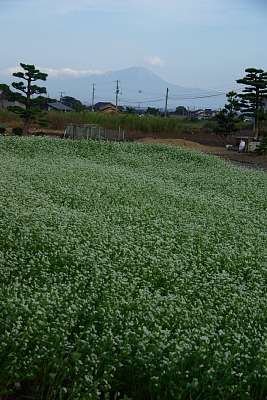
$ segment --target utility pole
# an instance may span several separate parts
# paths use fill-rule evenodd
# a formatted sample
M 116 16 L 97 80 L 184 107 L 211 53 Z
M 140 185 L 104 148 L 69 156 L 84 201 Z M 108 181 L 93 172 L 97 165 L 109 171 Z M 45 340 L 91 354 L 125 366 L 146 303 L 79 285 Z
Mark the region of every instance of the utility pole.
M 60 102 L 62 100 L 63 96 L 64 93 L 65 95 L 65 92 L 59 92 L 60 94 Z
M 92 104 L 91 111 L 94 112 L 94 99 L 95 89 L 95 85 L 93 82 L 92 100 Z
M 116 102 L 115 100 L 116 109 L 115 109 L 117 113 L 118 105 L 118 101 L 119 87 L 119 82 L 121 81 L 116 80 Z
M 141 104 L 139 100 L 139 107 L 138 105 L 139 111 L 140 114 L 140 104 Z M 139 94 L 142 93 L 142 90 L 139 90 L 138 92 Z
M 167 111 L 168 99 L 168 95 L 169 89 L 167 88 L 166 94 L 165 109 L 165 117 L 167 117 Z

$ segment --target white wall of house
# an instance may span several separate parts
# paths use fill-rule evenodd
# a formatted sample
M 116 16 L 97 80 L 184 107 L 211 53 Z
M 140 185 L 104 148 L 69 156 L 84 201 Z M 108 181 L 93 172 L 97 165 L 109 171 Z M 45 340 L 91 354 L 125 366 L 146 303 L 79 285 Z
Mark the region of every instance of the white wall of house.
M 9 101 L 6 99 L 0 99 L 0 107 L 5 108 L 9 107 L 10 106 L 19 106 L 23 108 L 26 108 L 25 105 L 20 103 L 16 101 Z

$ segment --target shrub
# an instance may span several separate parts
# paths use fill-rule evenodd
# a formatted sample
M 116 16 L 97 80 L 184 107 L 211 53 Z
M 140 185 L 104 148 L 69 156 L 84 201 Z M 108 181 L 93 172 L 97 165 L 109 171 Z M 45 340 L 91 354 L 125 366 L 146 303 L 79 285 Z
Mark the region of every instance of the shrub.
M 6 127 L 2 125 L 0 125 L 0 134 L 5 134 L 6 132 Z
M 14 127 L 13 129 L 12 127 L 12 132 L 14 135 L 21 136 L 22 134 L 22 128 L 20 127 Z
M 263 138 L 260 143 L 257 147 L 257 151 L 261 154 L 263 154 L 267 153 L 267 136 L 263 137 Z

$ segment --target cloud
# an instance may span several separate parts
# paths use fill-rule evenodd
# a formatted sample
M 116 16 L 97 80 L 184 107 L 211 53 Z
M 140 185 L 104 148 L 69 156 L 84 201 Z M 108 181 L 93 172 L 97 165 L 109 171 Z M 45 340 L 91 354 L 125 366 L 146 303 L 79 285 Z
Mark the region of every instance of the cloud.
M 2 74 L 8 76 L 14 74 L 12 73 L 21 72 L 24 70 L 19 66 L 14 66 L 16 67 L 9 67 L 0 71 L 1 73 Z
M 155 66 L 162 67 L 165 65 L 165 61 L 158 56 L 147 56 L 146 55 L 145 60 L 149 65 Z
M 56 77 L 64 75 L 65 76 L 78 76 L 76 77 L 83 76 L 88 76 L 103 73 L 99 70 L 75 70 L 71 68 L 63 68 L 59 69 L 45 68 L 38 67 L 41 71 L 46 73 L 50 76 L 52 77 Z
M 38 69 L 42 72 L 47 73 L 49 77 L 70 76 L 75 77 L 95 75 L 102 74 L 103 72 L 99 70 L 77 70 L 70 68 L 64 68 L 56 69 L 36 66 L 37 70 Z M 25 71 L 19 66 L 16 66 L 14 67 L 10 67 L 0 71 L 2 75 L 9 76 L 17 72 L 21 72 Z

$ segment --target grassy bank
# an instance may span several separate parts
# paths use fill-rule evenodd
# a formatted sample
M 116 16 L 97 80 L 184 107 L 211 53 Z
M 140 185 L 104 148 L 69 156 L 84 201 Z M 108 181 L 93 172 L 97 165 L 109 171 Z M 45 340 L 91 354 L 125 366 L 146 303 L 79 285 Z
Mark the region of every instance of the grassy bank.
M 183 148 L 131 143 L 76 142 L 57 139 L 37 138 L 0 137 L 1 200 L 0 215 L 0 344 L 1 348 L 0 393 L 12 392 L 40 399 L 58 400 L 119 399 L 151 400 L 204 399 L 263 399 L 267 397 L 266 302 L 267 241 L 264 228 L 267 222 L 266 210 L 267 186 L 265 173 L 233 167 L 221 160 Z

